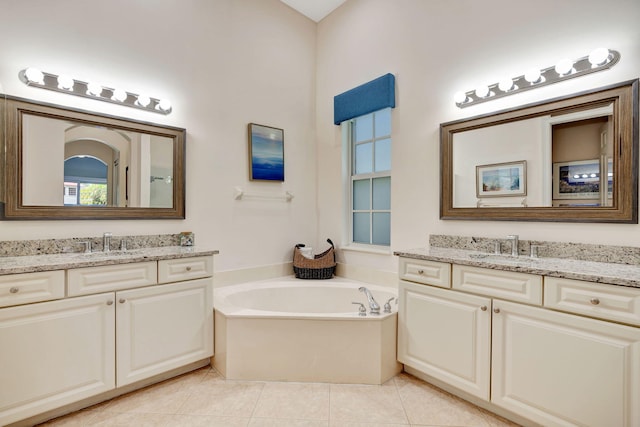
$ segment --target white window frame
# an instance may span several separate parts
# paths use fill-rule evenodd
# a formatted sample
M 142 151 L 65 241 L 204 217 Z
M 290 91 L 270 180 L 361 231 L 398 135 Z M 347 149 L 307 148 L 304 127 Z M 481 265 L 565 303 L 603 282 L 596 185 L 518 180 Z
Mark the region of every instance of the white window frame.
M 354 155 L 355 147 L 353 138 L 354 122 L 356 118 L 341 123 L 342 151 L 343 202 L 344 207 L 343 220 L 343 240 L 342 249 L 386 254 L 391 253 L 391 229 L 389 238 L 390 242 L 389 245 L 380 245 L 369 243 L 353 242 L 353 181 L 361 179 L 370 179 L 371 183 L 370 190 L 372 191 L 372 180 L 375 178 L 388 177 L 392 179 L 392 173 L 393 167 L 389 170 L 381 172 L 374 172 L 365 174 L 353 175 Z M 392 136 L 393 130 L 391 127 L 391 133 L 382 137 L 374 137 L 373 139 L 361 142 L 370 142 L 389 138 L 392 140 L 391 144 L 393 147 L 393 140 Z M 387 210 L 370 209 L 362 212 L 385 212 L 392 213 L 391 207 Z M 372 232 L 373 222 L 371 219 L 370 224 L 370 238 L 372 238 Z M 374 153 L 373 166 L 375 169 L 375 148 Z M 373 126 L 375 126 L 375 120 L 373 120 Z

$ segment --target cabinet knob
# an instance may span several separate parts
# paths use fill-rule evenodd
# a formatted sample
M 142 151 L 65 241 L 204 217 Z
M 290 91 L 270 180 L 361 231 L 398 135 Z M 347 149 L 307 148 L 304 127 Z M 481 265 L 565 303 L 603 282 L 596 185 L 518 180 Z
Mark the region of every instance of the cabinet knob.
M 497 314 L 500 313 L 500 309 L 499 308 L 495 308 L 494 307 L 493 312 Z
M 591 298 L 590 301 L 591 304 L 596 305 L 600 304 L 600 300 L 597 298 Z
M 126 299 L 122 298 L 120 298 L 119 300 L 119 304 L 120 302 L 121 304 L 126 302 Z
M 192 267 L 191 266 L 187 266 L 186 269 L 186 271 L 191 271 L 192 269 Z
M 482 311 L 487 311 L 487 306 L 481 306 L 480 309 Z
M 417 271 L 419 275 L 420 273 L 420 275 L 424 274 L 424 270 L 422 269 L 421 269 Z
M 109 306 L 113 305 L 114 301 L 113 303 L 113 300 L 109 300 L 105 303 Z
M 10 293 L 14 293 L 14 294 L 19 292 L 19 288 L 17 287 L 11 287 L 10 289 Z

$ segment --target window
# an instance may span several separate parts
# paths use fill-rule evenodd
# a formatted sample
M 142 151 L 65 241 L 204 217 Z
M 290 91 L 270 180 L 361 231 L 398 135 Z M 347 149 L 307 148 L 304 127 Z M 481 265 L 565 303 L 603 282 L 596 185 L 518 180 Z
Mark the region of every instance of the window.
M 373 113 L 358 117 L 348 122 L 346 146 L 348 146 L 349 158 L 347 174 L 350 178 L 345 182 L 348 187 L 346 191 L 349 196 L 348 222 L 350 233 L 350 243 L 383 246 L 390 246 L 391 192 L 391 109 L 387 108 Z

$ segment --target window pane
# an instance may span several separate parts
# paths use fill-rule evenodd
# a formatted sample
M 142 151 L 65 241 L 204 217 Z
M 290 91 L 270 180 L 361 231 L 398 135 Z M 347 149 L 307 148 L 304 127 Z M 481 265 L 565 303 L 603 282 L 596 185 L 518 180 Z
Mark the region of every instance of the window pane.
M 378 245 L 383 245 L 390 246 L 390 213 L 373 213 L 373 236 L 372 243 Z
M 357 243 L 363 243 L 370 244 L 369 232 L 370 233 L 370 213 L 353 213 L 353 241 Z
M 355 119 L 354 136 L 354 140 L 357 142 L 373 139 L 373 113 L 365 116 L 359 117 Z
M 357 180 L 353 182 L 353 210 L 369 210 L 371 205 L 370 204 L 370 182 L 369 178 L 364 180 Z
M 365 143 L 356 145 L 355 150 L 355 174 L 371 173 L 373 171 L 372 166 L 372 157 L 373 143 Z
M 383 139 L 375 142 L 375 172 L 391 170 L 391 139 Z
M 390 177 L 386 177 L 382 178 L 377 178 L 373 179 L 373 201 L 372 208 L 375 210 L 390 210 L 390 181 L 391 181 Z
M 375 135 L 377 139 L 382 137 L 391 135 L 391 108 L 386 109 L 382 110 L 375 113 Z

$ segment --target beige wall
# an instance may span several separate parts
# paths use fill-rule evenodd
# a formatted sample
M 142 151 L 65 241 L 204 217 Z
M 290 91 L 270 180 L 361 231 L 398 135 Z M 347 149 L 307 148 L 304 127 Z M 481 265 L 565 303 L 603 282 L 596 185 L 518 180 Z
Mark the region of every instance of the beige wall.
M 305 242 L 316 246 L 315 194 L 316 166 L 314 137 L 316 24 L 277 0 L 92 1 L 80 0 L 1 0 L 2 22 L 0 30 L 0 88 L 11 95 L 180 127 L 187 128 L 186 175 L 187 197 L 186 220 L 122 221 L 57 221 L 54 228 L 48 221 L 0 222 L 1 240 L 93 236 L 109 231 L 115 235 L 178 233 L 187 229 L 196 233 L 196 243 L 209 245 L 221 252 L 216 258 L 216 271 L 228 270 L 289 262 L 295 242 Z M 170 98 L 174 112 L 166 116 L 25 86 L 18 79 L 18 72 L 29 65 L 57 74 L 67 73 L 81 80 L 97 80 L 108 86 L 119 86 L 129 91 Z M 285 183 L 248 182 L 247 125 L 250 121 L 285 129 Z M 237 185 L 251 191 L 282 193 L 288 189 L 296 195 L 292 202 L 234 201 L 234 189 Z
M 318 193 L 319 235 L 342 236 L 340 185 L 340 135 L 338 127 L 333 125 L 333 96 L 386 73 L 396 75 L 396 108 L 392 113 L 393 134 L 392 223 L 392 250 L 405 249 L 427 245 L 429 234 L 474 235 L 488 237 L 501 237 L 514 233 L 524 238 L 638 246 L 640 242 L 640 225 L 509 222 L 445 221 L 439 220 L 439 123 L 446 122 L 573 93 L 639 77 L 640 63 L 640 2 L 633 0 L 617 0 L 606 2 L 599 0 L 541 0 L 534 3 L 517 0 L 350 0 L 318 25 L 317 89 Z M 500 81 L 501 77 L 522 75 L 527 68 L 549 66 L 562 57 L 582 57 L 600 45 L 618 50 L 623 56 L 617 65 L 609 70 L 463 109 L 457 108 L 453 101 L 453 93 Z M 397 259 L 391 255 L 376 255 L 345 251 L 341 256 L 344 262 L 390 271 L 396 271 Z

